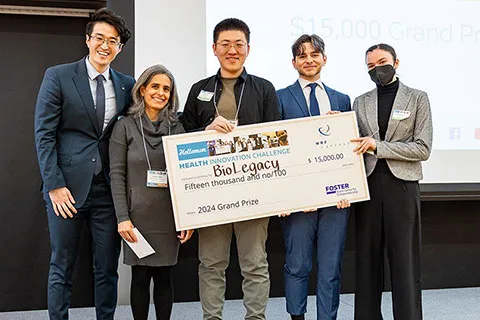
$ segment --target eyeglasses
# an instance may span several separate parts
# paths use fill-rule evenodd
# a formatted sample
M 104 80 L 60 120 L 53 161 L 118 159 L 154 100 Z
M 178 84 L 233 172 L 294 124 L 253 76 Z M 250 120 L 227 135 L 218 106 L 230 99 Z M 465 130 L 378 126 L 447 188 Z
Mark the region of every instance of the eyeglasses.
M 95 42 L 103 44 L 104 43 L 111 47 L 117 47 L 122 44 L 118 41 L 114 39 L 105 39 L 104 37 L 96 35 L 92 36 L 90 35 L 89 37 L 95 41 Z
M 221 49 L 226 52 L 230 50 L 233 47 L 238 53 L 238 51 L 242 51 L 246 46 L 247 45 L 245 42 L 239 41 L 237 42 L 224 42 L 216 43 L 216 45 L 220 46 Z

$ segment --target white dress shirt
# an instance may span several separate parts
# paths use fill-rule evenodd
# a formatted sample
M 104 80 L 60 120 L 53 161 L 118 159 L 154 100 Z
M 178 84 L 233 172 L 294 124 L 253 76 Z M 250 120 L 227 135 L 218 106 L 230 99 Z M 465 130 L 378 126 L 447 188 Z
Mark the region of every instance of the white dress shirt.
M 107 68 L 102 74 L 106 80 L 104 80 L 105 96 L 106 99 L 105 104 L 105 114 L 104 119 L 103 130 L 107 126 L 111 119 L 115 116 L 116 112 L 116 107 L 115 92 L 113 82 L 110 76 L 109 68 Z M 97 82 L 95 78 L 100 74 L 93 66 L 89 61 L 88 57 L 85 59 L 86 63 L 87 72 L 88 74 L 90 87 L 94 103 L 95 109 L 97 104 L 96 99 L 96 92 Z
M 316 87 L 315 95 L 317 99 L 319 106 L 320 111 L 320 115 L 325 115 L 331 108 L 330 102 L 324 86 L 320 79 L 316 80 L 318 81 L 314 81 L 318 84 Z M 311 89 L 308 85 L 313 82 L 300 78 L 298 80 L 301 87 L 303 91 L 308 109 L 310 110 L 310 95 Z M 309 111 L 310 115 L 312 113 Z

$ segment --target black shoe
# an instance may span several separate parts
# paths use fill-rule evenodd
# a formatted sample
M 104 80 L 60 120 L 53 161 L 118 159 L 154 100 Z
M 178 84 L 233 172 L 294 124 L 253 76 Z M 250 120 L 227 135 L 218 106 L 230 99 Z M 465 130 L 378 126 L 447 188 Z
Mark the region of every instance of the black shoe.
M 304 314 L 300 315 L 291 315 L 291 319 L 294 320 L 305 320 Z

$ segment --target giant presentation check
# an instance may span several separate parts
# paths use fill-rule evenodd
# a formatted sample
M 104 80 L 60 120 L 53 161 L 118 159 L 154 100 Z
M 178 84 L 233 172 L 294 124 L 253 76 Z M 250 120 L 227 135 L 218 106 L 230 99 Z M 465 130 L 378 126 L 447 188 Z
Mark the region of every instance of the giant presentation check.
M 177 230 L 191 229 L 276 215 L 280 213 L 301 211 L 307 209 L 334 206 L 340 199 L 348 199 L 351 203 L 370 199 L 362 156 L 353 152 L 355 145 L 349 141 L 359 135 L 355 115 L 352 111 L 340 114 L 296 119 L 236 127 L 230 134 L 223 134 L 213 131 L 198 132 L 164 137 L 163 141 L 167 164 L 168 178 Z

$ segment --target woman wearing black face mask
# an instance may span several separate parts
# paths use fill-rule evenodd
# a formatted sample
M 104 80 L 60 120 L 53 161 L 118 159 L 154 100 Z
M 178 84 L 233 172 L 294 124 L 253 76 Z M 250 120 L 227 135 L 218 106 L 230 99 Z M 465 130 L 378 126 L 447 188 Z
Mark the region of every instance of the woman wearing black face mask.
M 361 138 L 351 140 L 358 143 L 355 152 L 364 154 L 371 200 L 357 205 L 355 210 L 356 228 L 356 275 L 355 320 L 381 320 L 381 300 L 383 288 L 384 247 L 386 250 L 391 277 L 394 320 L 415 320 L 422 319 L 421 295 L 421 242 L 420 219 L 420 197 L 418 181 L 422 178 L 421 161 L 427 160 L 430 154 L 432 142 L 432 125 L 429 101 L 426 93 L 406 86 L 396 77 L 396 69 L 399 64 L 394 48 L 386 44 L 379 44 L 369 48 L 366 53 L 366 61 L 370 77 L 376 85 L 375 89 L 356 98 L 353 107 L 356 113 Z

